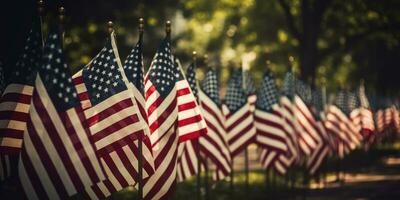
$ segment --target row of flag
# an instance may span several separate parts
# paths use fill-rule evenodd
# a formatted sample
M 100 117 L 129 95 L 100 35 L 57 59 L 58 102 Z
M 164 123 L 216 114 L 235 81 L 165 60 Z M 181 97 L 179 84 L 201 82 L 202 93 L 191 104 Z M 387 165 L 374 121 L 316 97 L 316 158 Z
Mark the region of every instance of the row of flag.
M 378 134 L 394 127 L 400 130 L 399 113 L 395 107 L 376 112 L 375 120 L 368 103 L 363 85 L 355 92 L 340 91 L 332 104 L 324 104 L 324 90 L 312 90 L 310 86 L 295 77 L 291 71 L 286 74 L 282 88 L 278 90 L 273 75 L 267 71 L 258 89 L 248 71 L 238 70 L 233 72 L 229 80 L 224 98 L 220 97 L 220 86 L 217 72 L 209 68 L 201 82 L 196 81 L 196 67 L 194 62 L 184 71 L 178 59 L 172 55 L 169 32 L 158 47 L 148 72 L 144 71 L 142 54 L 143 46 L 141 33 L 137 43 L 123 63 L 119 56 L 114 33 L 110 34 L 103 49 L 82 69 L 72 76 L 64 56 L 61 33 L 52 30 L 44 42 L 42 38 L 40 23 L 36 22 L 29 33 L 24 50 L 6 81 L 0 79 L 5 88 L 0 100 L 0 154 L 1 178 L 17 177 L 28 199 L 65 199 L 75 195 L 90 199 L 105 199 L 113 193 L 129 186 L 141 187 L 144 199 L 167 199 L 174 191 L 176 183 L 197 174 L 209 164 L 215 166 L 213 177 L 216 181 L 227 178 L 233 169 L 233 160 L 251 144 L 256 143 L 260 150 L 260 160 L 264 168 L 273 169 L 280 174 L 285 174 L 293 165 L 306 165 L 313 175 L 329 155 L 342 158 L 364 142 L 372 143 Z

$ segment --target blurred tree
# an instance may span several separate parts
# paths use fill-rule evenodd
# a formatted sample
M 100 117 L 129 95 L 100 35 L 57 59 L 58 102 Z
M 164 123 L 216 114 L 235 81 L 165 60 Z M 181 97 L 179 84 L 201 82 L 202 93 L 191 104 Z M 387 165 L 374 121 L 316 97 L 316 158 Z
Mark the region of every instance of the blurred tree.
M 400 22 L 400 2 L 396 0 L 377 1 L 371 0 L 355 0 L 351 1 L 333 0 L 283 0 L 273 1 L 251 0 L 184 0 L 145 1 L 135 0 L 108 1 L 104 0 L 93 1 L 85 0 L 79 1 L 65 0 L 61 1 L 46 1 L 46 11 L 45 24 L 56 23 L 57 8 L 62 4 L 66 7 L 66 35 L 65 42 L 70 65 L 75 72 L 88 62 L 102 48 L 106 35 L 106 23 L 110 20 L 114 21 L 117 33 L 117 40 L 122 61 L 137 40 L 137 21 L 139 17 L 145 17 L 145 46 L 144 50 L 145 66 L 148 66 L 158 44 L 164 36 L 164 24 L 167 19 L 171 20 L 173 25 L 172 34 L 175 45 L 174 51 L 184 64 L 190 61 L 190 52 L 194 50 L 209 54 L 213 65 L 219 68 L 224 81 L 229 74 L 229 66 L 240 66 L 240 55 L 246 52 L 254 52 L 257 56 L 251 69 L 256 80 L 260 80 L 268 61 L 269 67 L 279 79 L 288 68 L 288 55 L 296 57 L 294 64 L 295 72 L 308 82 L 319 85 L 326 79 L 327 86 L 333 91 L 340 87 L 355 87 L 363 77 L 368 86 L 382 93 L 390 92 L 395 93 L 400 86 L 400 79 L 394 78 L 394 72 L 397 66 L 400 46 L 400 36 L 399 32 Z M 29 28 L 29 21 L 34 17 L 35 5 L 33 0 L 28 3 L 16 0 L 9 6 L 2 7 L 2 13 L 9 31 L 2 31 L 1 59 L 12 66 L 18 53 L 23 46 L 22 42 Z M 389 82 L 387 77 L 392 77 Z

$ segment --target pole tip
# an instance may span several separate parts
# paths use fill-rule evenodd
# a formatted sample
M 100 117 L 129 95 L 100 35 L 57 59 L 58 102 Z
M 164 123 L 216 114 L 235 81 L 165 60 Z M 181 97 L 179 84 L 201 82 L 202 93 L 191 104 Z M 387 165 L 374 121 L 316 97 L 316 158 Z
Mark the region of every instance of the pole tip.
M 59 18 L 61 23 L 64 23 L 65 17 L 65 8 L 62 6 L 61 6 L 58 11 L 59 11 Z
M 38 2 L 37 0 L 38 8 L 39 15 L 43 15 L 44 9 L 44 1 L 43 0 L 39 0 Z
M 209 60 L 208 54 L 206 54 L 203 56 L 204 62 L 207 66 L 208 63 L 208 59 Z
M 166 23 L 166 33 L 169 34 L 171 33 L 171 22 L 169 19 Z
M 289 56 L 288 60 L 289 60 L 290 63 L 293 63 L 294 61 L 294 57 L 293 56 Z
M 142 33 L 143 33 L 144 29 L 144 19 L 143 18 L 139 18 L 139 32 Z
M 192 55 L 193 62 L 195 62 L 197 58 L 197 53 L 198 52 L 194 51 L 193 50 Z
M 114 30 L 114 25 L 112 21 L 108 21 L 107 25 L 108 29 L 108 33 L 111 34 Z

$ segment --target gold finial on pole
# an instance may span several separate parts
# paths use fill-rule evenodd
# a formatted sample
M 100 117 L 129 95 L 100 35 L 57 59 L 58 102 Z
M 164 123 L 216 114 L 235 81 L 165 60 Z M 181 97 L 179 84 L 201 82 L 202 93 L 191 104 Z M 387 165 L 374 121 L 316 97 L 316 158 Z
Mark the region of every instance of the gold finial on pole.
M 166 25 L 165 30 L 167 35 L 170 35 L 171 31 L 171 21 L 168 20 L 166 23 Z
M 61 25 L 63 25 L 65 21 L 65 8 L 62 6 L 61 6 L 58 11 L 59 11 L 59 20 Z
M 114 25 L 112 21 L 108 21 L 107 25 L 108 29 L 107 29 L 109 34 L 111 34 L 114 30 Z
M 144 31 L 144 19 L 143 18 L 139 18 L 139 32 L 141 35 Z
M 207 67 L 209 59 L 208 54 L 205 54 L 203 57 L 204 63 L 206 66 Z
M 192 53 L 192 58 L 193 64 L 196 69 L 197 66 L 197 53 L 198 52 L 194 51 Z
M 40 0 L 37 2 L 38 6 L 38 10 L 39 16 L 43 16 L 44 12 L 44 1 L 42 0 Z

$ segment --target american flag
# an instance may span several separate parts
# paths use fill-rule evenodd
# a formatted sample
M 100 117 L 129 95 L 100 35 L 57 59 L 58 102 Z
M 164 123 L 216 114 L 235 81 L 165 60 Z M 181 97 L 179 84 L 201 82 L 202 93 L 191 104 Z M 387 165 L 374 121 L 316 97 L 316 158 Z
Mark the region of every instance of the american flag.
M 201 113 L 201 111 L 197 101 L 197 90 L 195 69 L 193 64 L 190 65 L 187 70 L 186 77 L 183 76 L 183 72 L 179 60 L 176 59 L 176 63 L 181 71 L 179 81 L 177 82 L 178 96 L 178 132 L 181 138 L 183 135 L 185 140 L 180 142 L 178 147 L 177 176 L 178 181 L 182 181 L 189 177 L 198 173 L 199 151 L 198 142 L 198 138 L 207 133 L 206 123 Z
M 327 158 L 331 152 L 331 146 L 332 140 L 326 131 L 323 121 L 322 117 L 324 117 L 324 106 L 322 92 L 322 91 L 317 89 L 313 91 L 312 90 L 313 114 L 316 120 L 316 130 L 321 137 L 321 142 L 317 144 L 316 148 L 315 149 L 311 154 L 308 160 L 307 161 L 307 167 L 309 171 L 309 173 L 313 175 L 314 174 L 318 171 L 323 163 Z
M 254 142 L 256 134 L 256 130 L 254 124 L 254 119 L 253 114 L 250 109 L 250 105 L 247 98 L 247 95 L 243 87 L 242 81 L 242 75 L 240 71 L 235 71 L 231 77 L 228 83 L 227 90 L 224 101 L 224 105 L 223 109 L 225 117 L 225 123 L 227 135 L 227 140 L 230 150 L 232 158 L 236 156 L 240 153 L 247 148 L 247 146 Z
M 94 148 L 89 137 L 85 123 L 85 119 L 84 114 L 80 106 L 79 100 L 71 78 L 69 69 L 65 62 L 61 45 L 61 39 L 59 33 L 50 33 L 44 51 L 43 61 L 39 69 L 39 74 L 36 79 L 28 118 L 26 131 L 24 132 L 23 145 L 19 165 L 19 177 L 27 198 L 32 199 L 66 199 L 75 194 L 86 187 L 104 179 L 104 175 Z
M 81 100 L 85 108 L 85 112 L 92 140 L 99 156 L 106 175 L 107 179 L 92 186 L 87 188 L 85 195 L 92 199 L 108 197 L 113 192 L 118 191 L 130 185 L 134 185 L 138 179 L 138 157 L 137 138 L 143 138 L 145 133 L 144 129 L 147 125 L 145 121 L 139 117 L 140 112 L 134 96 L 120 62 L 115 42 L 115 36 L 113 32 L 104 47 L 90 63 L 74 76 L 74 82 L 78 90 L 80 97 L 88 97 Z M 153 172 L 151 162 L 144 162 L 144 172 L 143 176 L 146 177 Z M 151 155 L 150 149 L 143 148 L 143 155 Z
M 177 131 L 178 125 L 177 87 L 176 83 L 179 78 L 179 70 L 174 64 L 171 52 L 171 46 L 170 35 L 167 35 L 160 45 L 153 60 L 149 70 L 145 78 L 145 87 L 146 107 L 148 115 L 148 119 L 150 130 L 150 138 L 154 157 L 155 173 L 144 181 L 143 195 L 145 199 L 167 199 L 174 189 L 176 181 L 176 170 L 178 142 L 179 139 Z
M 294 108 L 295 118 L 297 125 L 296 130 L 298 134 L 298 140 L 299 148 L 303 155 L 309 156 L 322 141 L 322 137 L 320 132 L 318 130 L 317 123 L 309 107 L 312 103 L 312 95 L 311 88 L 301 80 L 296 80 L 295 86 L 295 90 L 296 94 L 294 98 Z
M 367 97 L 365 93 L 365 89 L 364 84 L 361 84 L 359 88 L 358 89 L 357 94 L 359 99 L 359 103 L 360 103 L 359 107 L 354 109 L 350 114 L 350 117 L 356 126 L 361 132 L 366 140 L 368 141 L 373 138 L 372 137 L 372 133 L 374 132 L 375 128 L 373 116 L 372 112 L 369 106 L 369 102 Z
M 0 180 L 17 173 L 16 166 L 22 145 L 23 134 L 26 127 L 33 89 L 34 81 L 36 77 L 36 71 L 39 67 L 39 62 L 41 61 L 43 46 L 40 23 L 35 21 L 29 33 L 23 50 L 11 72 L 5 76 L 1 78 L 2 86 L 6 86 L 0 98 L 0 164 L 1 168 L 0 173 Z M 3 72 L 7 71 L 3 67 Z
M 285 131 L 283 127 L 284 123 L 282 116 L 279 111 L 278 92 L 272 76 L 269 72 L 266 72 L 262 81 L 259 89 L 258 87 L 256 105 L 254 115 L 254 122 L 257 132 L 256 138 L 256 142 L 261 149 L 261 155 L 260 159 L 263 167 L 267 169 L 273 164 L 277 157 L 281 154 L 285 154 L 288 149 L 286 142 L 286 136 Z
M 298 157 L 299 152 L 298 141 L 296 130 L 296 124 L 294 112 L 294 105 L 292 99 L 294 98 L 295 92 L 294 82 L 295 78 L 292 72 L 290 71 L 286 73 L 284 81 L 282 88 L 282 93 L 280 99 L 280 104 L 281 108 L 279 111 L 283 118 L 284 124 L 284 128 L 286 136 L 286 142 L 288 149 L 287 154 L 280 154 L 276 162 L 274 162 L 274 167 L 279 174 L 285 174 L 288 168 L 292 166 Z
M 335 100 L 335 104 L 327 106 L 325 125 L 326 128 L 329 133 L 335 135 L 336 139 L 336 143 L 335 145 L 337 152 L 338 156 L 342 158 L 345 154 L 349 152 L 357 146 L 360 142 L 361 136 L 358 132 L 356 128 L 348 116 L 345 112 L 349 113 L 349 108 L 347 98 L 347 92 L 343 91 L 340 91 L 337 96 Z
M 216 167 L 217 169 L 213 176 L 214 180 L 220 180 L 224 178 L 230 174 L 231 170 L 231 157 L 228 144 L 226 139 L 226 135 L 224 123 L 224 116 L 221 109 L 221 101 L 219 95 L 219 87 L 217 75 L 214 70 L 210 69 L 206 74 L 205 78 L 202 82 L 201 87 L 199 90 L 199 99 L 202 112 L 208 128 L 208 133 L 202 137 L 199 138 L 200 150 Z

